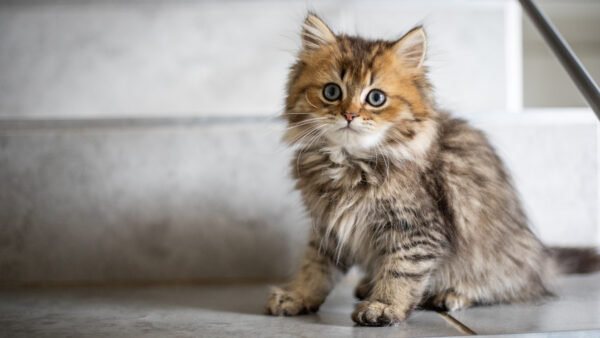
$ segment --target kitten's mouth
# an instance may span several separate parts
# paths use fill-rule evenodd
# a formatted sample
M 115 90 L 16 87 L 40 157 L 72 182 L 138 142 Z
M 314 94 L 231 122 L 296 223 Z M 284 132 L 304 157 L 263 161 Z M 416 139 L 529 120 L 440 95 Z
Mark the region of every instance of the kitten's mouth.
M 346 126 L 338 129 L 338 131 L 344 132 L 348 132 L 359 133 L 358 131 L 353 128 L 349 125 Z

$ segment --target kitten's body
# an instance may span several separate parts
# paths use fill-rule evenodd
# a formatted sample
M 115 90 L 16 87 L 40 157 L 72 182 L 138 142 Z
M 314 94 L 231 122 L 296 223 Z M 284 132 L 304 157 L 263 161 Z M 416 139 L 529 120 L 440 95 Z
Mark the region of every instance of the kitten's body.
M 421 265 L 434 265 L 435 269 L 427 279 L 425 289 L 428 294 L 437 294 L 451 289 L 473 300 L 483 302 L 531 299 L 545 293 L 548 268 L 543 246 L 530 231 L 514 190 L 500 161 L 482 134 L 460 120 L 441 115 L 436 120 L 429 150 L 419 161 L 397 163 L 381 156 L 367 160 L 354 158 L 339 148 L 333 149 L 315 145 L 310 149 L 304 149 L 292 162 L 295 177 L 305 203 L 314 221 L 316 248 L 331 248 L 331 259 L 347 266 L 357 264 L 373 274 L 377 261 L 388 255 L 400 261 L 406 260 L 411 267 L 402 267 L 401 262 L 388 273 L 400 269 L 404 272 L 422 273 Z
M 414 30 L 397 42 L 371 41 L 345 36 L 336 36 L 315 16 L 309 14 L 303 31 L 304 49 L 291 73 L 285 114 L 290 124 L 286 137 L 287 142 L 299 146 L 292 163 L 293 173 L 307 209 L 314 223 L 309 243 L 297 276 L 285 289 L 274 289 L 267 306 L 270 313 L 292 315 L 318 309 L 341 274 L 354 264 L 360 265 L 367 274 L 357 289 L 357 297 L 367 299 L 354 311 L 353 320 L 362 325 L 386 325 L 403 321 L 412 309 L 422 304 L 457 310 L 475 303 L 511 302 L 535 299 L 549 292 L 554 265 L 545 248 L 530 230 L 516 192 L 504 167 L 483 134 L 466 123 L 436 110 L 422 64 L 425 40 L 420 29 Z M 327 82 L 340 83 L 343 93 L 338 100 L 329 100 L 318 92 Z M 384 90 L 388 98 L 384 105 L 369 106 L 366 97 L 373 88 Z

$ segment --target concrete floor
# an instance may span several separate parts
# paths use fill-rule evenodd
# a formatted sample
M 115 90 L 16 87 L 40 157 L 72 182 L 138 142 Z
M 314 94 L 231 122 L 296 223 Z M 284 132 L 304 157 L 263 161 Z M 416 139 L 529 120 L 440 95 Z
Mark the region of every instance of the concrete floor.
M 355 327 L 350 317 L 355 301 L 351 296 L 352 286 L 350 281 L 345 281 L 333 292 L 318 314 L 284 318 L 263 316 L 263 306 L 268 293 L 267 285 L 119 287 L 94 287 L 6 289 L 0 291 L 0 337 L 62 337 L 66 336 L 105 337 L 173 336 L 182 337 L 218 337 L 223 336 L 258 337 L 341 337 L 345 336 L 376 337 L 459 336 L 465 334 L 465 326 L 478 334 L 490 335 L 524 333 L 528 336 L 537 337 L 555 336 L 600 337 L 600 274 L 586 276 L 571 276 L 559 279 L 559 297 L 534 304 L 506 305 L 473 308 L 450 314 L 458 321 L 452 324 L 452 319 L 434 312 L 417 311 L 404 323 L 396 327 L 376 328 Z

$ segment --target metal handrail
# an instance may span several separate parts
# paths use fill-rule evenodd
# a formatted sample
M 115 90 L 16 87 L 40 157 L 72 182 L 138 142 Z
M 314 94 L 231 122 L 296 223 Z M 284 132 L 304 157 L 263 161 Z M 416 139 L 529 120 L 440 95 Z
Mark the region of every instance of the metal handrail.
M 568 44 L 563 38 L 551 22 L 538 7 L 533 0 L 519 0 L 524 10 L 532 21 L 554 54 L 558 59 L 567 72 L 600 121 L 600 89 L 586 70 Z

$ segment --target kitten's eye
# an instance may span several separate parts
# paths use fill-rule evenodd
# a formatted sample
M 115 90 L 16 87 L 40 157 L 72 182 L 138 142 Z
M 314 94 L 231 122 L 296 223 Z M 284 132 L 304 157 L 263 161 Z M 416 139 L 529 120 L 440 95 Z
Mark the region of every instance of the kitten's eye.
M 378 107 L 384 104 L 386 100 L 386 96 L 382 91 L 377 89 L 372 89 L 368 94 L 366 100 L 370 105 L 374 107 Z
M 324 86 L 323 91 L 323 97 L 328 100 L 331 101 L 335 101 L 341 98 L 341 93 L 342 95 L 341 89 L 337 84 L 333 83 L 329 83 Z

